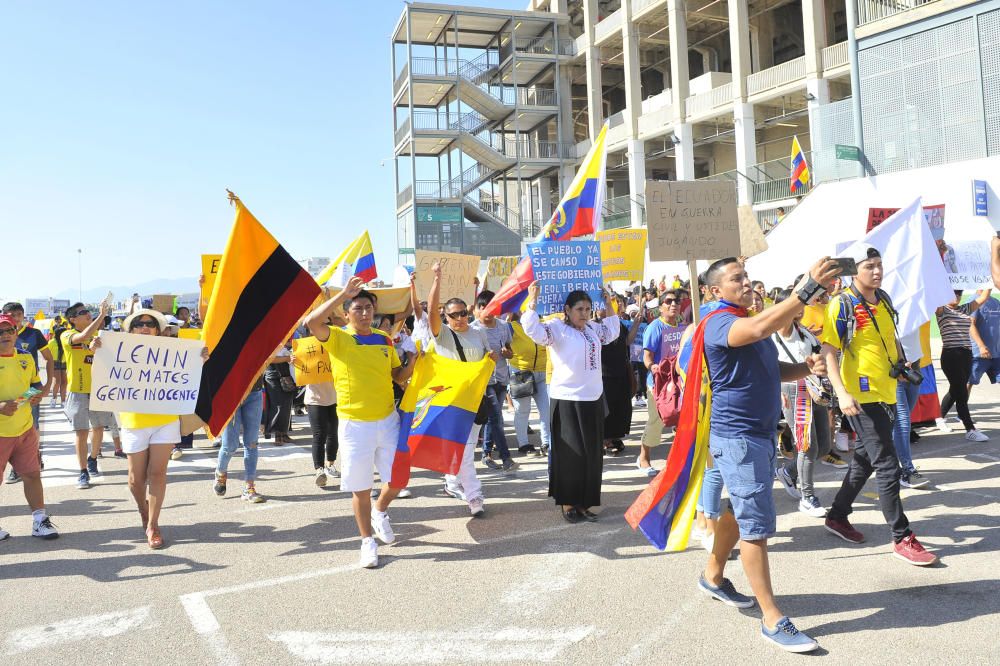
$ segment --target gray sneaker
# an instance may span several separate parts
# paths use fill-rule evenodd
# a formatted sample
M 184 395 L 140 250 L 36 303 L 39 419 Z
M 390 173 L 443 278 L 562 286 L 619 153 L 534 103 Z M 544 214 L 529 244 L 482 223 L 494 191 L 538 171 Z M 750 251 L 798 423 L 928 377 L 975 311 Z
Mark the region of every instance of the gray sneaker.
M 6 479 L 6 483 L 16 483 L 22 480 L 21 478 L 13 468 L 11 468 L 8 474 Z
M 483 454 L 482 459 L 482 463 L 488 468 L 495 471 L 498 471 L 502 469 L 500 465 L 494 460 L 490 454 Z
M 769 642 L 787 651 L 798 653 L 809 652 L 819 647 L 818 642 L 798 630 L 788 617 L 782 617 L 777 623 L 774 630 L 768 630 L 764 624 L 761 625 L 761 636 Z
M 753 607 L 756 604 L 754 598 L 742 594 L 737 591 L 729 579 L 724 578 L 718 587 L 714 587 L 707 582 L 702 574 L 699 579 L 698 585 L 699 589 L 713 598 L 722 602 L 727 605 L 737 608 L 744 609 Z
M 502 464 L 502 470 L 505 472 L 512 472 L 516 470 L 520 466 L 516 462 L 509 458 L 504 460 Z
M 926 486 L 929 482 L 929 480 L 917 471 L 915 470 L 911 472 L 903 472 L 900 479 L 900 485 L 907 488 L 920 488 Z

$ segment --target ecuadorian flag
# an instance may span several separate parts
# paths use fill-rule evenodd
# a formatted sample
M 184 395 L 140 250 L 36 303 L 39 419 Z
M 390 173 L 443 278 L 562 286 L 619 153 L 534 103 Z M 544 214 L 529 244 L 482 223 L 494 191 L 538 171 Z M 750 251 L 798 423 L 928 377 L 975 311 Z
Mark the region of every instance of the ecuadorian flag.
M 473 425 L 474 419 L 496 364 L 488 356 L 478 362 L 464 362 L 443 357 L 435 353 L 427 353 L 417 359 L 410 383 L 399 405 L 400 419 L 399 439 L 392 469 L 390 487 L 405 488 L 409 481 L 411 466 L 453 475 L 458 472 Z
M 600 225 L 606 190 L 606 133 L 609 125 L 606 121 L 600 132 L 583 161 L 575 177 L 549 221 L 543 228 L 535 242 L 570 240 L 575 237 L 593 234 Z M 530 259 L 524 256 L 487 306 L 486 312 L 495 315 L 514 311 L 520 308 L 527 295 L 527 289 L 534 280 Z
M 370 282 L 378 278 L 374 258 L 373 249 L 368 232 L 366 231 L 349 244 L 324 270 L 315 280 L 319 285 L 325 286 L 339 269 L 348 277 L 358 277 L 365 282 Z M 340 284 L 335 286 L 344 287 Z
M 635 529 L 639 529 L 654 546 L 661 550 L 679 551 L 686 549 L 700 492 L 707 460 L 711 407 L 711 392 L 704 360 L 704 345 L 705 323 L 713 316 L 721 312 L 740 313 L 735 308 L 719 307 L 706 315 L 695 329 L 691 340 L 680 417 L 674 441 L 664 468 L 650 483 L 625 514 L 626 521 Z
M 810 179 L 810 175 L 807 163 L 796 136 L 793 137 L 791 156 L 790 189 L 792 193 L 794 193 L 805 186 Z
M 223 255 L 206 314 L 203 338 L 211 356 L 204 365 L 195 413 L 212 433 L 219 433 L 231 417 L 279 344 L 285 340 L 320 293 L 319 286 L 231 192 L 230 199 L 236 208 L 236 218 Z
M 936 377 L 934 369 L 930 341 L 930 321 L 920 327 L 920 340 L 922 352 L 921 365 L 921 373 L 923 377 L 923 382 L 919 388 L 918 399 L 911 414 L 912 423 L 931 422 L 940 416 L 940 403 L 936 383 Z

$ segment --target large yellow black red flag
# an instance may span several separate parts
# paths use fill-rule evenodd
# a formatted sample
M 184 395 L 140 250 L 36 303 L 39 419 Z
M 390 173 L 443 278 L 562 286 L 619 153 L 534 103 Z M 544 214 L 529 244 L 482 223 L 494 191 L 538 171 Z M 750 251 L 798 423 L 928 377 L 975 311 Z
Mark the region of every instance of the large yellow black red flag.
M 203 340 L 211 354 L 203 369 L 196 413 L 212 433 L 218 433 L 225 426 L 275 350 L 295 328 L 299 320 L 321 293 L 315 281 L 268 232 L 234 194 L 229 196 L 236 209 L 235 221 L 223 255 L 205 319 Z

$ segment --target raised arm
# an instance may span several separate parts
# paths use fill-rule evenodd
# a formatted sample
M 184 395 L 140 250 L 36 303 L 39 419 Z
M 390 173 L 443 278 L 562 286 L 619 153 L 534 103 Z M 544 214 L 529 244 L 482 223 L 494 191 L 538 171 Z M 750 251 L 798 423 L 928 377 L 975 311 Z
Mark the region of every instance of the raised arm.
M 361 290 L 364 283 L 359 277 L 352 277 L 346 286 L 338 294 L 316 309 L 305 319 L 304 323 L 314 337 L 321 342 L 328 341 L 331 331 L 325 322 L 337 311 L 342 308 L 344 302 L 358 294 Z
M 549 346 L 553 344 L 554 338 L 550 326 L 542 323 L 536 310 L 538 297 L 540 292 L 540 288 L 537 282 L 533 282 L 529 287 L 526 302 L 526 311 L 522 317 L 521 323 L 526 334 L 535 342 L 542 345 Z
M 88 327 L 81 332 L 75 333 L 71 336 L 71 343 L 76 344 L 80 344 L 86 341 L 93 336 L 100 330 L 108 311 L 108 304 L 102 300 L 100 305 L 98 317 L 95 317 Z
M 441 318 L 437 314 L 440 307 L 440 286 L 441 268 L 439 262 L 435 262 L 431 268 L 434 277 L 428 298 L 428 325 L 431 333 L 434 338 L 438 336 L 441 330 L 442 324 Z

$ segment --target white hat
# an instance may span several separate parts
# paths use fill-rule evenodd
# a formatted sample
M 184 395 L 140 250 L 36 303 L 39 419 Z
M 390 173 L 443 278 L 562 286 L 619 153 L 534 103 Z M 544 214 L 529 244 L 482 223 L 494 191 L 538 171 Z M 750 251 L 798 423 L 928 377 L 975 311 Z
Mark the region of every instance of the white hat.
M 633 303 L 626 307 L 626 313 L 631 314 L 639 313 L 640 307 L 638 304 Z
M 860 242 L 851 246 L 847 251 L 847 256 L 854 259 L 858 265 L 871 258 L 881 257 L 879 250 L 869 243 Z
M 127 316 L 121 328 L 127 332 L 131 330 L 132 322 L 137 318 L 144 315 L 151 317 L 157 322 L 159 332 L 162 333 L 167 325 L 167 321 L 163 314 L 156 310 L 150 309 L 140 309 Z

